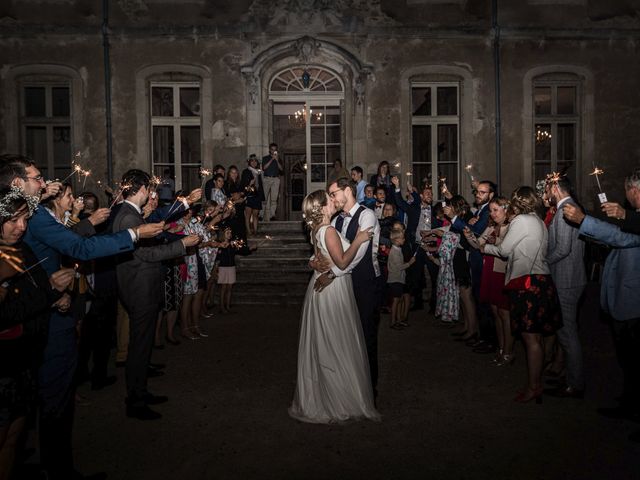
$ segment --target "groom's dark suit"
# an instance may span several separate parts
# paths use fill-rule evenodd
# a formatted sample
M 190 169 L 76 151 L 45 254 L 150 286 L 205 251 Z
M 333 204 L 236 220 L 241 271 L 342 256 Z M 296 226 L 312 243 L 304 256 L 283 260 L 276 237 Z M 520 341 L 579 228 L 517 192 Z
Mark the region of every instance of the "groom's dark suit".
M 378 374 L 377 343 L 380 314 L 380 272 L 373 254 L 373 247 L 377 248 L 377 239 L 379 235 L 379 227 L 372 210 L 356 204 L 347 215 L 352 216 L 345 229 L 345 214 L 341 214 L 335 218 L 335 228 L 343 234 L 350 242 L 354 240 L 359 230 L 374 226 L 374 239 L 364 244 L 366 251 L 351 271 L 354 294 L 360 317 L 368 355 L 371 379 L 374 395 L 378 394 L 376 389 Z M 357 254 L 350 268 L 359 257 Z M 362 218 L 367 216 L 373 216 L 373 218 Z

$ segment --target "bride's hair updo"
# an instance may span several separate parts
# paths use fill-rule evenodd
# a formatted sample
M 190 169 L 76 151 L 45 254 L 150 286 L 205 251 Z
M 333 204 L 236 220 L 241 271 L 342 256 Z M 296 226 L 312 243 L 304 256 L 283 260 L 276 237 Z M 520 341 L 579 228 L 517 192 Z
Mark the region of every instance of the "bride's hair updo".
M 328 204 L 328 194 L 323 190 L 318 190 L 311 193 L 304 198 L 302 206 L 303 213 L 303 217 L 309 228 L 312 230 L 318 227 L 324 221 L 324 215 L 322 209 Z

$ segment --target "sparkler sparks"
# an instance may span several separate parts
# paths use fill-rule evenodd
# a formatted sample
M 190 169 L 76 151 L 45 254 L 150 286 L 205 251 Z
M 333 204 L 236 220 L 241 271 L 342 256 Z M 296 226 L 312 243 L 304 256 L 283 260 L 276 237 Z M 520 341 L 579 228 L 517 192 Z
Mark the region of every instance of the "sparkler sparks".
M 0 255 L 0 259 L 4 260 L 10 267 L 19 272 L 24 273 L 22 266 L 24 261 L 17 255 L 12 254 L 18 251 L 16 248 L 7 246 L 1 246 Z
M 595 176 L 598 187 L 599 192 L 598 197 L 601 203 L 605 203 L 608 201 L 606 195 L 602 190 L 601 185 L 599 178 L 599 176 L 604 174 L 604 170 L 594 165 L 594 169 L 589 175 Z

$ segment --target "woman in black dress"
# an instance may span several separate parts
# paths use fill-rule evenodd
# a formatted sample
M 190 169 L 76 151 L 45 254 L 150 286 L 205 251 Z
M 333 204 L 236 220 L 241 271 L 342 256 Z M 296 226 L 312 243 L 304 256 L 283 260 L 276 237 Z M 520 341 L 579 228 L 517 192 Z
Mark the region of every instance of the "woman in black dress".
M 49 317 L 52 306 L 65 312 L 71 306 L 70 297 L 62 294 L 74 278 L 74 269 L 66 268 L 53 273 L 50 278 L 39 264 L 35 255 L 22 240 L 29 217 L 35 204 L 29 204 L 26 196 L 15 186 L 0 192 L 0 248 L 14 259 L 3 257 L 0 262 L 0 477 L 10 477 L 20 437 L 25 425 L 27 415 L 33 412 L 36 400 L 36 376 L 47 337 Z
M 246 194 L 246 203 L 244 213 L 246 230 L 248 235 L 256 235 L 258 226 L 258 215 L 262 208 L 262 203 L 264 200 L 264 193 L 262 179 L 262 170 L 259 169 L 257 156 L 253 153 L 248 160 L 248 167 L 242 172 L 241 181 L 241 185 Z

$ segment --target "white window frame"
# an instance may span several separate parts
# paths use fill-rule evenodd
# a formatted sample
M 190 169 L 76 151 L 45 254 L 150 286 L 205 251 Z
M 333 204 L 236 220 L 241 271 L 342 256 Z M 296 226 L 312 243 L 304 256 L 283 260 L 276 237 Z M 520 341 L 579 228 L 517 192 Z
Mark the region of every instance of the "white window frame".
M 558 124 L 575 124 L 574 147 L 575 155 L 574 174 L 575 178 L 571 179 L 574 181 L 576 190 L 579 190 L 581 166 L 582 125 L 581 118 L 581 86 L 579 81 L 575 80 L 557 80 L 545 78 L 546 79 L 534 79 L 532 86 L 532 100 L 533 126 L 532 130 L 533 134 L 531 139 L 532 147 L 532 175 L 535 179 L 535 170 L 538 163 L 535 146 L 536 140 L 536 125 L 541 124 L 549 124 L 551 127 L 551 141 L 550 172 L 558 172 L 558 160 L 557 156 L 558 150 Z M 575 110 L 574 114 L 557 114 L 557 91 L 558 87 L 575 87 Z M 537 87 L 551 87 L 551 114 L 536 114 L 535 109 L 535 92 Z
M 415 88 L 430 88 L 431 100 L 431 115 L 427 116 L 419 116 L 413 115 L 413 105 L 410 106 L 411 116 L 411 141 L 413 145 L 413 126 L 431 126 L 430 132 L 431 136 L 431 181 L 435 194 L 439 186 L 437 183 L 439 178 L 438 173 L 438 125 L 456 125 L 457 137 L 457 152 L 456 183 L 460 192 L 461 190 L 460 176 L 461 146 L 460 142 L 461 134 L 460 130 L 461 120 L 461 97 L 460 93 L 461 87 L 460 82 L 423 82 L 413 81 L 410 86 L 410 100 L 412 97 L 412 90 Z M 457 115 L 437 115 L 437 87 L 455 87 L 457 94 Z M 419 188 L 423 179 L 413 178 L 414 165 L 427 164 L 420 162 L 415 164 L 413 156 L 413 148 L 408 152 L 411 156 L 410 161 L 413 183 Z
M 155 173 L 155 167 L 162 167 L 162 169 L 169 167 L 174 167 L 175 185 L 176 192 L 183 188 L 182 181 L 182 167 L 194 166 L 201 167 L 204 161 L 203 129 L 202 122 L 202 108 L 199 116 L 180 117 L 180 88 L 199 88 L 200 100 L 202 105 L 202 86 L 201 82 L 173 82 L 151 81 L 149 87 L 149 115 L 151 120 L 150 137 L 150 151 L 151 171 Z M 174 163 L 154 162 L 154 152 L 153 131 L 155 126 L 173 126 L 174 158 Z M 181 143 L 181 126 L 196 126 L 200 127 L 200 145 L 201 157 L 199 163 L 183 163 L 181 156 L 182 152 Z M 153 116 L 153 98 L 152 89 L 155 87 L 161 87 L 165 88 L 170 87 L 173 89 L 173 116 Z
M 37 81 L 28 82 L 20 83 L 20 117 L 21 149 L 24 154 L 27 154 L 27 137 L 26 132 L 28 127 L 43 127 L 46 129 L 47 153 L 47 158 L 35 158 L 34 161 L 47 169 L 43 174 L 48 178 L 53 179 L 55 170 L 54 153 L 54 138 L 53 131 L 54 127 L 65 127 L 69 128 L 70 134 L 70 155 L 68 161 L 68 167 L 70 172 L 73 159 L 74 131 L 72 117 L 73 108 L 72 93 L 72 86 L 70 81 L 47 81 L 37 82 Z M 45 117 L 26 117 L 26 88 L 45 88 Z M 65 117 L 57 116 L 53 117 L 53 111 L 52 88 L 68 88 L 69 94 L 69 116 Z

